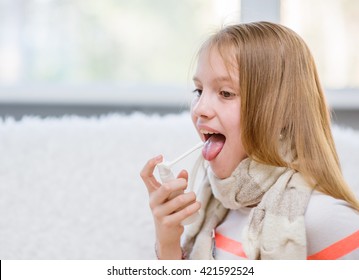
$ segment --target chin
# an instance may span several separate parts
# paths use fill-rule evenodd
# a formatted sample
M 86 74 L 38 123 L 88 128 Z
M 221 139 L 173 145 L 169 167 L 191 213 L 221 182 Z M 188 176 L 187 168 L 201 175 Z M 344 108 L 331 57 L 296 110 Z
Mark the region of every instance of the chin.
M 248 155 L 243 155 L 238 162 L 233 162 L 235 161 L 229 162 L 224 160 L 224 161 L 219 157 L 209 162 L 209 164 L 213 172 L 216 176 L 217 178 L 221 179 L 225 179 L 231 176 L 235 169 L 237 168 L 241 161 L 248 157 L 246 156 Z
M 220 164 L 216 164 L 215 160 L 214 160 L 210 162 L 209 163 L 209 164 L 214 174 L 215 174 L 217 178 L 221 179 L 225 179 L 229 177 L 231 177 L 230 176 L 234 170 L 234 169 L 224 166 Z

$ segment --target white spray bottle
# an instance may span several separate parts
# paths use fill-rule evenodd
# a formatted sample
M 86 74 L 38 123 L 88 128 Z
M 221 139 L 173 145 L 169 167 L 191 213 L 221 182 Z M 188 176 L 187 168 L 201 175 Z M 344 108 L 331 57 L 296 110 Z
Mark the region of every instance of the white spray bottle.
M 166 183 L 167 182 L 175 179 L 175 177 L 171 169 L 171 165 L 172 166 L 176 163 L 189 155 L 198 149 L 202 147 L 203 147 L 204 143 L 200 142 L 195 146 L 191 149 L 180 156 L 174 160 L 170 162 L 163 162 L 157 165 L 158 170 L 162 183 Z M 198 212 L 189 217 L 182 221 L 182 225 L 187 225 L 195 221 L 195 220 L 199 214 L 198 215 Z M 170 197 L 170 199 L 184 192 L 182 191 L 176 191 L 178 192 L 173 192 Z

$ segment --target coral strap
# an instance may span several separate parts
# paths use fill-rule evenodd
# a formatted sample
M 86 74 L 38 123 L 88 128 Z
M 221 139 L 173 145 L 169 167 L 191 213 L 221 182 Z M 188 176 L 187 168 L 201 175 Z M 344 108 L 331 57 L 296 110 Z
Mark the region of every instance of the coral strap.
M 309 260 L 333 260 L 338 259 L 342 257 L 359 248 L 359 230 L 352 234 L 336 242 L 322 250 L 312 255 L 307 258 Z M 220 234 L 216 233 L 215 237 L 216 243 L 216 248 L 220 249 L 229 253 L 239 256 L 243 258 L 247 258 L 247 257 L 240 242 L 234 240 Z
M 241 243 L 239 242 L 217 233 L 216 232 L 215 238 L 216 244 L 216 248 L 221 249 L 232 254 L 239 256 L 243 258 L 247 258 L 247 257 L 244 251 Z
M 358 248 L 359 248 L 359 230 L 354 233 L 336 242 L 322 250 L 308 257 L 308 260 L 334 260 L 342 257 Z

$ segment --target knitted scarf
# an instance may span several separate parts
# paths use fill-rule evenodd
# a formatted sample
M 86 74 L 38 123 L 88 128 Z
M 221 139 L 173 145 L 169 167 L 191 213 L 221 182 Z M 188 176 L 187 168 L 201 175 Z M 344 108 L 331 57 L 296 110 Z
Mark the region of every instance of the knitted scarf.
M 214 259 L 214 240 L 213 231 L 224 219 L 229 209 L 234 210 L 244 207 L 252 207 L 247 225 L 243 231 L 243 247 L 248 259 L 306 259 L 307 255 L 306 247 L 306 236 L 304 215 L 311 193 L 312 189 L 298 172 L 288 168 L 264 165 L 247 158 L 241 162 L 229 178 L 223 179 L 217 178 L 210 167 L 206 168 L 205 175 L 197 196 L 202 205 L 198 219 L 186 227 L 183 242 L 183 248 L 189 259 Z

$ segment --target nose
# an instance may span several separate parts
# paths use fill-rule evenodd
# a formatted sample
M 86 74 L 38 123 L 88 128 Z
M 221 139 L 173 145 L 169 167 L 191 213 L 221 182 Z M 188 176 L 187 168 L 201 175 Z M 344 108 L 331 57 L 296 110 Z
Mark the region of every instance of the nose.
M 193 114 L 197 117 L 199 117 L 209 119 L 213 117 L 215 113 L 213 101 L 211 98 L 211 94 L 204 91 L 203 91 L 201 95 L 192 101 L 192 114 Z

